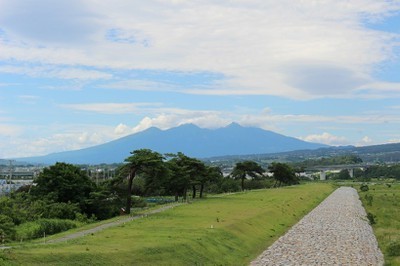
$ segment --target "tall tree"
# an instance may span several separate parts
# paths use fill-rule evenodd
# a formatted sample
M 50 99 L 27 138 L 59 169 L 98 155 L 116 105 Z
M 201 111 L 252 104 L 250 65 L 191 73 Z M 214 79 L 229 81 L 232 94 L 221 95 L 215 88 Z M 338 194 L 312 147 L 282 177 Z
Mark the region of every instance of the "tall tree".
M 221 170 L 219 167 L 211 166 L 206 166 L 206 173 L 202 179 L 201 178 L 200 186 L 199 197 L 201 198 L 203 197 L 204 187 L 206 183 L 215 183 L 222 179 L 223 175 Z
M 268 168 L 268 170 L 272 173 L 273 173 L 274 178 L 276 181 L 275 186 L 280 186 L 283 184 L 282 183 L 290 185 L 293 184 L 297 184 L 298 182 L 298 178 L 296 175 L 294 170 L 287 164 L 283 163 L 279 163 L 273 162 Z
M 80 204 L 82 210 L 83 208 L 84 210 L 85 200 L 94 189 L 96 184 L 90 180 L 85 171 L 83 171 L 78 167 L 71 164 L 57 162 L 55 165 L 45 168 L 35 181 L 36 185 L 32 189 L 32 194 L 39 198 L 45 198 L 57 202 L 71 202 Z
M 207 169 L 204 163 L 197 159 L 189 157 L 180 152 L 176 154 L 168 154 L 172 158 L 169 162 L 169 165 L 172 172 L 170 185 L 174 185 L 170 189 L 175 192 L 175 196 L 181 194 L 186 200 L 187 189 L 191 186 L 193 191 L 192 196 L 196 198 L 196 186 L 202 184 L 204 179 L 207 174 Z
M 142 174 L 148 176 L 156 176 L 164 171 L 164 159 L 162 155 L 149 149 L 139 149 L 131 152 L 131 156 L 125 159 L 126 163 L 121 170 L 127 174 L 128 183 L 127 188 L 126 213 L 129 214 L 132 202 L 132 188 L 133 180 L 137 174 Z
M 244 189 L 244 180 L 245 180 L 247 176 L 254 178 L 262 177 L 264 172 L 265 172 L 263 168 L 255 162 L 253 161 L 245 161 L 241 162 L 237 162 L 231 174 L 232 177 L 236 179 L 240 179 L 241 181 L 241 186 L 242 192 Z

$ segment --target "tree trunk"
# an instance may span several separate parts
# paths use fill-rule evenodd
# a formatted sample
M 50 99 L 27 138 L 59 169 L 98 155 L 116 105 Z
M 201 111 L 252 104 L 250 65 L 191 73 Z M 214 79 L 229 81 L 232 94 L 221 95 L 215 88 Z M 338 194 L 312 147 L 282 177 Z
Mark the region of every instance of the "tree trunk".
M 175 194 L 175 201 L 176 203 L 179 199 L 179 195 L 177 191 Z
M 130 172 L 128 179 L 127 197 L 126 207 L 125 212 L 126 214 L 130 214 L 130 211 L 132 203 L 132 197 L 131 199 L 132 192 L 132 188 L 133 180 L 135 176 L 135 169 L 132 169 Z
M 241 186 L 243 192 L 244 190 L 244 181 L 245 177 L 242 177 L 241 180 Z
M 183 194 L 183 200 L 186 201 L 187 199 L 187 188 L 185 188 Z
M 202 198 L 203 196 L 204 184 L 201 184 L 200 189 L 200 196 L 198 197 Z
M 196 187 L 194 184 L 192 187 L 193 191 L 192 198 L 194 199 L 196 196 Z

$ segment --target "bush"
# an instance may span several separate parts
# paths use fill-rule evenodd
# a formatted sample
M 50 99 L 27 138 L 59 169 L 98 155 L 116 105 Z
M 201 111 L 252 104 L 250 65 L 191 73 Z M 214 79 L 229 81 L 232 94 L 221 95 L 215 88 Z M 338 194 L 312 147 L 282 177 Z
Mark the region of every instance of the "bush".
M 137 197 L 133 196 L 132 199 L 132 207 L 135 208 L 143 208 L 147 206 L 147 202 L 142 198 L 141 197 Z
M 362 184 L 360 187 L 360 191 L 365 192 L 369 190 L 369 188 L 367 184 Z
M 4 243 L 2 242 L 7 242 L 15 237 L 15 226 L 11 218 L 5 215 L 1 214 L 0 215 L 0 244 Z
M 220 184 L 220 189 L 218 193 L 235 192 L 239 191 L 241 190 L 240 183 L 239 184 L 238 180 L 234 180 L 230 178 L 224 178 L 222 181 L 221 186 Z
M 395 241 L 391 242 L 387 248 L 387 254 L 390 256 L 400 256 L 400 242 L 398 241 Z
M 364 198 L 365 198 L 366 201 L 368 206 L 372 206 L 373 198 L 373 196 L 369 194 L 366 194 Z
M 274 183 L 271 179 L 267 180 L 256 180 L 253 179 L 249 180 L 245 180 L 245 189 L 253 190 L 254 189 L 258 189 L 271 188 L 274 184 Z
M 375 221 L 376 216 L 369 212 L 367 213 L 367 217 L 369 221 L 370 225 L 376 224 L 376 219 Z
M 45 233 L 45 235 L 50 235 L 69 230 L 70 229 L 75 228 L 80 225 L 78 222 L 70 220 L 54 219 L 39 219 L 39 220 L 22 224 L 16 227 L 16 239 L 33 239 L 43 237 Z

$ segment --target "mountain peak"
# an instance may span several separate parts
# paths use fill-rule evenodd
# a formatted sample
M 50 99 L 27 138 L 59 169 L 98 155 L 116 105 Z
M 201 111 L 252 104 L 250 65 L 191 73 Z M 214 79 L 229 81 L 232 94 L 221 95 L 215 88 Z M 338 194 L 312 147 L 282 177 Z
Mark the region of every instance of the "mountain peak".
M 225 127 L 227 128 L 243 128 L 241 125 L 235 122 L 234 122 L 230 123 L 230 124 Z
M 144 148 L 150 149 L 162 153 L 174 153 L 181 152 L 191 157 L 202 158 L 231 155 L 263 154 L 326 147 L 326 145 L 311 143 L 258 128 L 254 127 L 244 127 L 236 123 L 231 123 L 225 127 L 212 130 L 200 128 L 196 125 L 190 123 L 166 130 L 152 128 L 100 145 L 84 149 L 66 152 L 33 158 L 27 158 L 23 161 L 47 163 L 50 164 L 58 161 L 62 162 L 95 164 L 100 163 L 116 163 L 121 162 L 129 155 L 131 151 Z

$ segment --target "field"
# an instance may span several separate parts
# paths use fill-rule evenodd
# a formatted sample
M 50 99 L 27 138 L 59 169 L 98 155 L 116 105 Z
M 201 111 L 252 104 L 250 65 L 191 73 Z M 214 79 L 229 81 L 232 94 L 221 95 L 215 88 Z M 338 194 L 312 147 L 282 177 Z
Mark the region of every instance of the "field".
M 11 265 L 187 265 L 246 265 L 285 232 L 302 217 L 321 202 L 328 195 L 334 190 L 332 185 L 324 183 L 309 184 L 277 189 L 261 190 L 222 196 L 211 197 L 144 218 L 85 237 L 64 243 L 40 245 L 28 244 L 0 252 L 0 264 Z
M 369 190 L 366 192 L 359 192 L 360 197 L 367 212 L 369 212 L 374 216 L 375 224 L 373 224 L 373 228 L 381 249 L 385 257 L 385 265 L 400 265 L 400 184 L 382 184 L 370 185 L 369 183 Z

